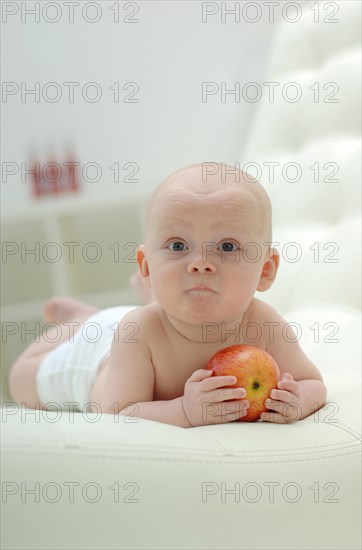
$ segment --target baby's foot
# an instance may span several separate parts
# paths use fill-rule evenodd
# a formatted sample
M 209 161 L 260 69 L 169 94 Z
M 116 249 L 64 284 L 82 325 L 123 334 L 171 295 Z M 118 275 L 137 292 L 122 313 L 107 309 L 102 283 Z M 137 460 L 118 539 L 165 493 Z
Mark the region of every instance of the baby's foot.
M 72 298 L 61 298 L 54 296 L 46 302 L 43 309 L 44 320 L 48 322 L 63 323 L 69 321 L 86 318 L 87 316 L 89 317 L 98 311 L 98 309 L 85 303 Z

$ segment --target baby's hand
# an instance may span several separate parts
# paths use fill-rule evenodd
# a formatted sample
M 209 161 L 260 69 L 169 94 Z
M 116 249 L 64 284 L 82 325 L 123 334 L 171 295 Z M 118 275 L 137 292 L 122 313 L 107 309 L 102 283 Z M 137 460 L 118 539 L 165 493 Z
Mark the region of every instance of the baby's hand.
M 278 423 L 286 423 L 295 422 L 299 420 L 302 414 L 300 388 L 297 381 L 294 380 L 292 374 L 288 373 L 283 373 L 281 380 L 278 383 L 278 389 L 275 389 L 270 392 L 270 398 L 266 399 L 265 406 L 273 412 L 263 412 L 260 418 L 264 421 L 268 421 Z
M 233 385 L 237 382 L 235 376 L 212 376 L 212 371 L 204 369 L 200 369 L 195 371 L 187 381 L 184 388 L 184 395 L 182 399 L 184 410 L 188 420 L 193 427 L 197 426 L 224 423 L 235 421 L 241 417 L 246 415 L 249 402 L 243 399 L 246 395 L 246 390 L 242 388 L 225 388 L 226 385 Z M 236 401 L 226 401 L 224 400 L 236 399 Z

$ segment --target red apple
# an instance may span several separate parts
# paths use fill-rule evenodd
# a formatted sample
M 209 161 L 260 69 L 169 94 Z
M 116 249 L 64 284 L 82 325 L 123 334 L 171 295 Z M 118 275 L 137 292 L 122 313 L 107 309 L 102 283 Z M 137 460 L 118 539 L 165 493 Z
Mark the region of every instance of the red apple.
M 280 378 L 280 371 L 275 361 L 270 354 L 258 348 L 248 345 L 234 345 L 220 350 L 210 359 L 206 368 L 213 371 L 213 376 L 222 376 L 229 375 L 237 377 L 237 382 L 233 385 L 224 386 L 229 388 L 240 387 L 246 389 L 246 398 L 250 404 L 247 415 L 238 420 L 246 423 L 258 420 L 262 412 L 267 411 L 264 402 L 270 395 L 270 391 L 277 387 L 277 383 Z M 232 399 L 228 401 L 236 401 L 236 399 Z

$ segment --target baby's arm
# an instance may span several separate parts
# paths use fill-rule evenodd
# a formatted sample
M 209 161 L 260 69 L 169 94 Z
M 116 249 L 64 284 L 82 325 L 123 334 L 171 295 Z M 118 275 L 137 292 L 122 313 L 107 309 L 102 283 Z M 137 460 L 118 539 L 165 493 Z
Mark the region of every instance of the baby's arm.
M 309 358 L 304 353 L 298 341 L 294 329 L 270 306 L 265 304 L 265 313 L 268 321 L 273 323 L 274 327 L 270 325 L 268 342 L 266 350 L 274 358 L 278 365 L 281 373 L 281 379 L 276 390 L 272 390 L 270 397 L 265 403 L 270 412 L 266 412 L 261 415 L 262 420 L 281 423 L 300 420 L 310 415 L 320 408 L 325 404 L 327 392 L 323 379 L 319 371 Z
M 150 352 L 144 337 L 144 324 L 138 309 L 130 312 L 121 320 L 115 333 L 110 356 L 110 361 L 103 389 L 101 407 L 102 413 L 149 419 L 170 424 L 181 427 L 191 427 L 183 410 L 181 397 L 172 400 L 158 401 L 153 401 L 155 375 Z
M 110 354 L 110 361 L 103 389 L 101 403 L 101 409 L 103 413 L 148 419 L 185 428 L 207 424 L 224 423 L 234 421 L 246 415 L 249 404 L 245 399 L 246 391 L 240 388 L 227 388 L 226 385 L 235 385 L 236 379 L 232 376 L 210 377 L 211 371 L 203 369 L 196 370 L 186 382 L 184 389 L 184 395 L 171 400 L 153 401 L 155 374 L 146 334 L 150 333 L 147 329 L 147 320 L 142 307 L 129 313 L 120 321 L 116 331 Z

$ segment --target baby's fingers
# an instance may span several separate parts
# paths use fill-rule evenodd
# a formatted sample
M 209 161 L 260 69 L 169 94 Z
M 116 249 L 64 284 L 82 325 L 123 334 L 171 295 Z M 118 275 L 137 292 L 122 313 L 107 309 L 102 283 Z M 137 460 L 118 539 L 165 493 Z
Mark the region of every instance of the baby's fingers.
M 300 395 L 298 382 L 292 379 L 287 379 L 283 378 L 285 379 L 280 380 L 277 385 L 279 390 L 285 390 L 289 392 L 292 392 L 295 396 L 299 397 L 299 395 Z
M 285 424 L 289 423 L 288 421 L 283 415 L 274 411 L 272 412 L 263 412 L 259 418 L 263 421 L 275 423 Z
M 292 381 L 294 380 L 294 378 L 292 374 L 287 372 L 284 372 L 281 377 L 281 378 L 279 382 L 283 382 Z
M 278 401 L 274 401 L 267 399 L 265 402 L 265 406 L 270 410 L 280 414 L 281 415 L 286 418 L 288 422 L 294 422 L 298 421 L 301 417 L 302 413 L 299 403 L 295 402 L 290 402 L 290 403 Z M 264 415 L 264 413 L 261 414 Z
M 291 403 L 296 401 L 295 397 L 297 396 L 293 393 L 289 391 L 276 389 L 273 389 L 270 393 L 270 398 L 276 400 L 281 401 L 287 403 Z
M 218 388 L 222 388 L 226 386 L 234 386 L 237 380 L 234 376 L 226 375 L 224 376 L 217 376 L 209 377 L 209 379 L 205 379 L 202 383 L 202 390 L 207 392 Z
M 211 370 L 201 369 L 197 369 L 199 370 L 194 371 L 190 377 L 189 377 L 188 381 L 197 382 L 204 380 L 206 378 L 210 378 L 212 375 L 213 374 Z

